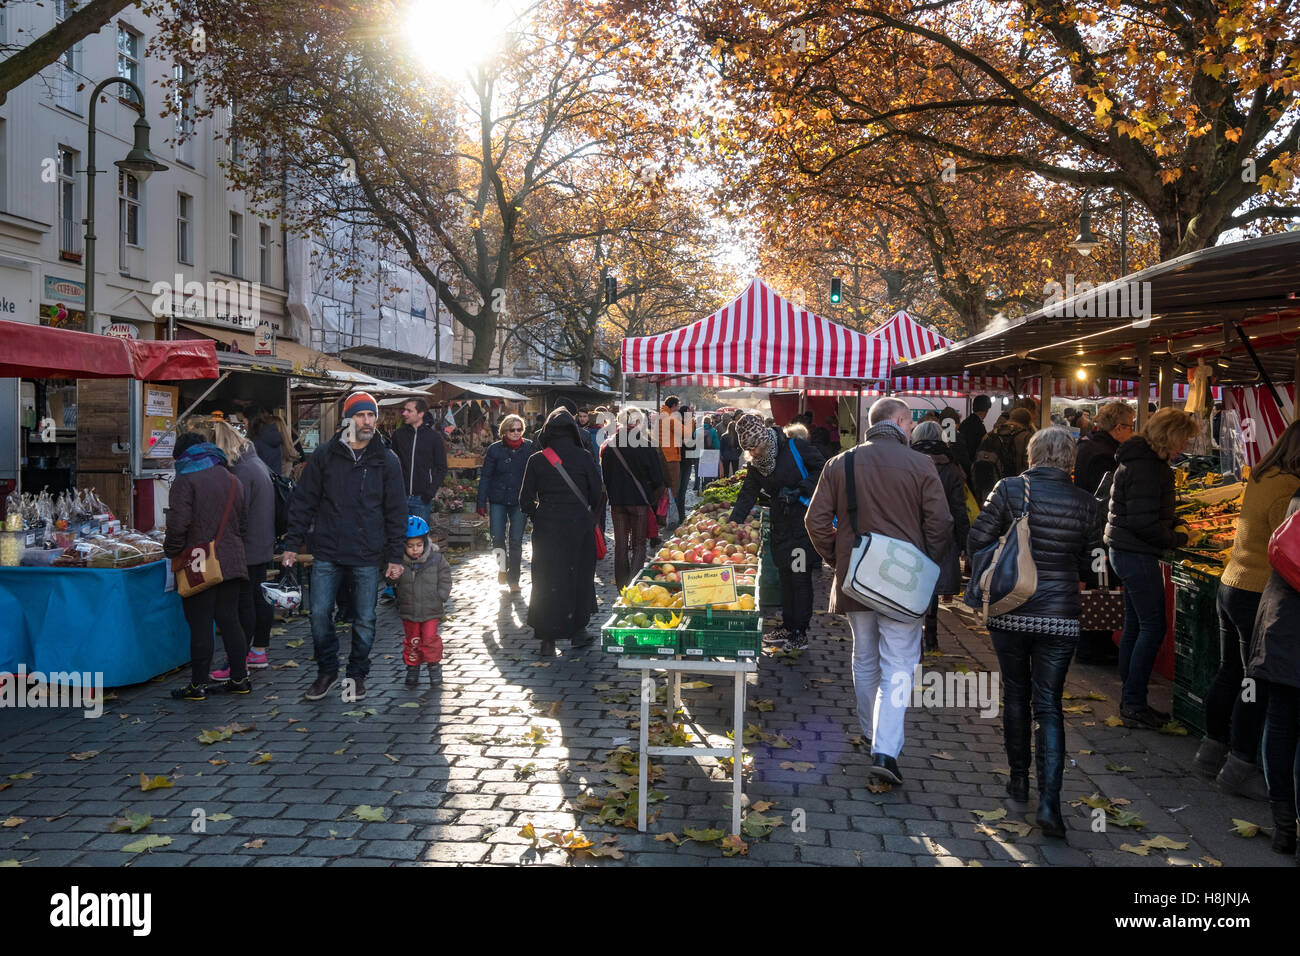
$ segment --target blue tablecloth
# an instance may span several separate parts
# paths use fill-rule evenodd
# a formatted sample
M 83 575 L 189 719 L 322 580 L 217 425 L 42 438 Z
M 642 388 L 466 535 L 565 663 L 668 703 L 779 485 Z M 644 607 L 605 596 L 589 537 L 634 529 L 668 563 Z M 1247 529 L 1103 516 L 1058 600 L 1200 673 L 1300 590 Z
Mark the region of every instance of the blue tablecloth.
M 115 687 L 142 682 L 189 661 L 189 633 L 178 594 L 165 591 L 166 561 L 157 561 L 140 567 L 119 569 L 0 567 L 0 672 L 15 672 L 21 663 L 30 671 L 103 672 L 105 686 Z

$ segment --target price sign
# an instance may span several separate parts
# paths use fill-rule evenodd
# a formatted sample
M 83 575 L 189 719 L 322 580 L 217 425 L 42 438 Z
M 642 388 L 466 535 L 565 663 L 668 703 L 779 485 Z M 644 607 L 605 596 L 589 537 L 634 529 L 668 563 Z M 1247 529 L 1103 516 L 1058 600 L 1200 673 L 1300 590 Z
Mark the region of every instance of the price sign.
M 724 605 L 736 603 L 737 599 L 734 568 L 728 567 L 702 569 L 681 571 L 683 590 L 683 607 L 701 607 L 707 605 Z

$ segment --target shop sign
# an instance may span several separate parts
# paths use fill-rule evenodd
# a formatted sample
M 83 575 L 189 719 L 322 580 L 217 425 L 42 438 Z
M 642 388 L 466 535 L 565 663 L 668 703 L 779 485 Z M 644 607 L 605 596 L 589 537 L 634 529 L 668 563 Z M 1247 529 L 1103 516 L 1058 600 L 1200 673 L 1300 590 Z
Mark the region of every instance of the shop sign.
M 256 327 L 254 338 L 254 354 L 260 356 L 271 356 L 273 352 L 273 338 L 274 334 L 271 324 L 263 319 Z
M 85 303 L 85 285 L 83 281 L 68 279 L 56 276 L 44 275 L 43 300 L 81 305 Z
M 135 325 L 123 322 L 109 324 L 105 329 L 103 335 L 125 339 L 138 339 L 138 330 Z

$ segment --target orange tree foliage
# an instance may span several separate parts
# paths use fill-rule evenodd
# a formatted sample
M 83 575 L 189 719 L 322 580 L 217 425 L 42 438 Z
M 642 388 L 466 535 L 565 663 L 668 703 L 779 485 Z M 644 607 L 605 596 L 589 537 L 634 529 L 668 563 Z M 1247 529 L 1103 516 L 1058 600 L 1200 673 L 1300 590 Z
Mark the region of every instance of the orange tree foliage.
M 873 257 L 878 272 L 900 271 L 910 242 L 934 260 L 933 291 L 971 327 L 981 323 L 984 310 L 1039 297 L 1043 280 L 1060 277 L 1076 225 L 1079 188 L 1094 187 L 1112 237 L 1117 190 L 1134 199 L 1136 227 L 1130 262 L 1170 257 L 1210 245 L 1227 229 L 1280 229 L 1280 220 L 1296 215 L 1297 100 L 1300 65 L 1296 12 L 1287 4 L 1257 0 L 1174 0 L 1152 3 L 1033 1 L 1015 5 L 961 0 L 856 3 L 759 0 L 702 4 L 652 0 L 611 4 L 624 20 L 653 25 L 676 39 L 674 67 L 726 106 L 717 108 L 711 147 L 732 165 L 728 181 L 760 197 L 763 212 L 797 217 L 816 246 L 870 254 L 888 236 L 888 253 Z M 856 245 L 838 236 L 843 221 L 875 236 Z M 955 182 L 939 177 L 945 160 Z

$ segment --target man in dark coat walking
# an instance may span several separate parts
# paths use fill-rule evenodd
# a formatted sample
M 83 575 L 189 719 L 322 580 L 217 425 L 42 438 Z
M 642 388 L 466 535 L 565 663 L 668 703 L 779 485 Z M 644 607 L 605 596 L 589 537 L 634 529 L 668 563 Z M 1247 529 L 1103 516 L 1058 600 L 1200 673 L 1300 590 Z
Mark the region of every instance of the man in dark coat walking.
M 292 500 L 282 562 L 292 567 L 310 531 L 312 544 L 311 621 L 318 677 L 304 697 L 309 700 L 321 700 L 338 681 L 338 638 L 330 617 L 344 569 L 352 571 L 355 612 L 347 677 L 353 683 L 350 700 L 363 700 L 375 631 L 376 607 L 381 565 L 386 563 L 385 576 L 391 580 L 401 575 L 407 522 L 406 497 L 400 460 L 376 438 L 377 403 L 369 393 L 356 392 L 343 403 L 346 426 L 337 438 L 322 444 L 310 458 Z
M 411 399 L 403 403 L 401 412 L 404 422 L 392 435 L 392 448 L 401 463 L 407 496 L 406 505 L 408 514 L 418 515 L 428 523 L 431 516 L 431 505 L 433 498 L 441 487 L 448 471 L 445 441 L 442 433 L 429 422 L 428 405 L 424 399 Z
M 981 441 L 987 433 L 984 420 L 992 405 L 991 399 L 986 395 L 978 395 L 972 402 L 972 412 L 958 427 L 958 440 L 965 448 L 967 461 L 974 462 Z

